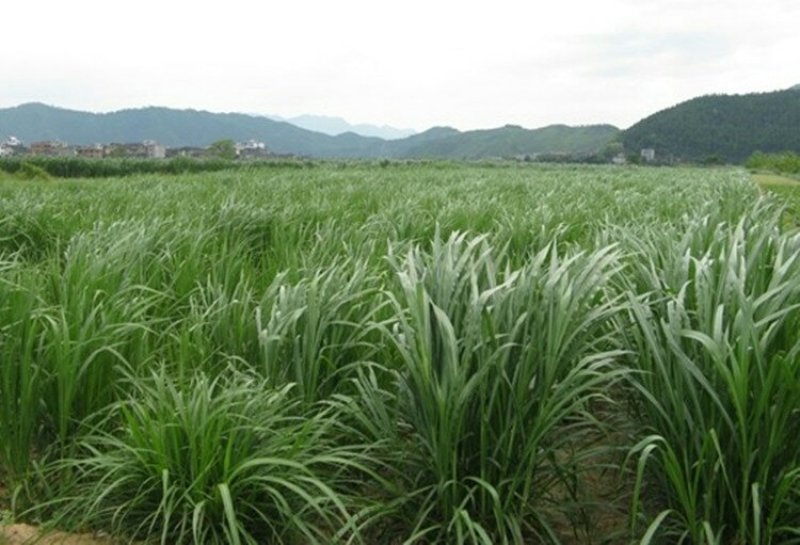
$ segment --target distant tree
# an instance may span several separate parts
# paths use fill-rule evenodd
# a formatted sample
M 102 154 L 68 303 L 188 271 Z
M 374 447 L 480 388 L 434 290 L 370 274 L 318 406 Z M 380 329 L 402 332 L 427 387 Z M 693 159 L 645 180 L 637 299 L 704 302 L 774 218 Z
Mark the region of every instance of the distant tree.
M 209 147 L 209 153 L 210 155 L 221 159 L 232 160 L 236 159 L 236 147 L 234 141 L 230 139 L 224 139 L 212 143 Z
M 755 151 L 748 159 L 745 164 L 747 168 L 754 169 L 758 169 L 767 168 L 769 164 L 769 156 L 761 151 Z
M 107 156 L 113 158 L 126 158 L 128 154 L 124 147 L 120 146 L 112 146 L 110 150 L 108 151 Z
M 626 157 L 628 163 L 639 165 L 642 162 L 640 154 L 632 153 Z
M 43 168 L 30 162 L 24 161 L 16 173 L 16 177 L 23 180 L 52 180 L 52 176 Z
M 769 154 L 758 151 L 753 153 L 747 161 L 746 166 L 753 170 L 769 170 L 781 173 L 787 173 L 796 174 L 800 173 L 800 156 L 792 152 L 771 153 Z
M 619 141 L 615 139 L 610 142 L 602 149 L 600 151 L 598 155 L 602 160 L 609 161 L 616 156 L 625 151 L 623 144 Z

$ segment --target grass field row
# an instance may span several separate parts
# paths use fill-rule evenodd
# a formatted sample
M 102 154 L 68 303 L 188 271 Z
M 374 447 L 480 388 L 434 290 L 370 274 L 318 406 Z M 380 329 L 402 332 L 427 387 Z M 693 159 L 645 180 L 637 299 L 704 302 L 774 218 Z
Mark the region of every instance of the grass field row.
M 332 164 L 304 170 L 233 171 L 171 177 L 0 183 L 0 486 L 8 518 L 51 524 L 70 530 L 103 530 L 123 539 L 170 543 L 697 543 L 800 543 L 800 448 L 795 439 L 800 431 L 800 241 L 773 196 L 764 196 L 742 170 L 426 165 L 365 166 Z

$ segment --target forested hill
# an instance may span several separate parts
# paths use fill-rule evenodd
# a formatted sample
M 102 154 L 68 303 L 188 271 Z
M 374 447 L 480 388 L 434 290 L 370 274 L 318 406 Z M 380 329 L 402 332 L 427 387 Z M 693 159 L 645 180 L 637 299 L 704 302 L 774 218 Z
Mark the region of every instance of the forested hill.
M 253 139 L 265 142 L 274 152 L 327 157 L 332 156 L 353 156 L 384 141 L 376 138 L 363 137 L 350 133 L 338 136 L 331 136 L 303 129 L 290 124 L 261 117 L 231 113 L 217 113 L 156 107 L 129 109 L 108 113 L 93 113 L 64 109 L 38 103 L 29 103 L 12 108 L 0 109 L 0 138 L 14 135 L 27 143 L 36 141 L 57 140 L 76 145 L 117 142 L 129 143 L 153 140 L 169 147 L 197 146 L 203 147 L 222 139 L 245 141 Z
M 661 160 L 702 161 L 712 158 L 717 158 L 734 163 L 742 163 L 756 150 L 767 152 L 790 151 L 800 152 L 800 85 L 788 90 L 768 93 L 737 95 L 711 95 L 693 99 L 654 114 L 638 122 L 623 133 L 623 144 L 629 153 L 635 153 L 644 148 L 655 148 L 656 158 Z
M 501 128 L 463 132 L 453 131 L 449 134 L 440 134 L 437 138 L 422 140 L 419 135 L 398 142 L 395 146 L 403 146 L 402 154 L 406 156 L 421 157 L 444 157 L 470 159 L 485 157 L 521 156 L 538 154 L 559 153 L 577 155 L 593 153 L 602 149 L 619 134 L 619 129 L 611 125 L 595 125 L 572 127 L 564 125 L 552 125 L 531 131 L 515 125 L 507 125 Z
M 155 141 L 170 147 L 205 146 L 222 139 L 245 141 L 252 139 L 264 142 L 272 152 L 327 158 L 416 158 L 420 157 L 457 158 L 505 157 L 542 154 L 591 154 L 603 148 L 619 131 L 616 127 L 605 125 L 574 127 L 557 125 L 536 129 L 508 126 L 495 129 L 462 132 L 455 129 L 438 127 L 406 138 L 393 140 L 361 136 L 351 132 L 333 136 L 304 129 L 288 123 L 249 115 L 149 107 L 99 114 L 68 110 L 35 103 L 0 110 L 0 140 L 13 135 L 27 143 L 43 140 L 58 140 L 77 145 L 97 143 Z

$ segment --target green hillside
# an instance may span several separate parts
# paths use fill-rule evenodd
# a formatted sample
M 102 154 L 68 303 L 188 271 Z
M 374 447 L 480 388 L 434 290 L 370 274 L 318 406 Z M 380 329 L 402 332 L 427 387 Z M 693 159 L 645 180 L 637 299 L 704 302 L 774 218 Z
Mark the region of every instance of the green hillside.
M 284 122 L 240 114 L 223 114 L 198 111 L 152 107 L 99 114 L 67 110 L 36 103 L 0 110 L 0 137 L 14 135 L 26 142 L 41 140 L 59 140 L 78 145 L 100 142 L 136 142 L 151 139 L 171 147 L 192 146 L 206 146 L 217 140 L 229 138 L 239 141 L 254 139 L 269 143 L 270 149 L 276 152 L 320 156 L 340 156 L 358 155 L 362 150 L 382 141 L 378 139 L 346 135 L 334 137 L 302 129 Z
M 138 142 L 144 140 L 155 140 L 170 147 L 206 146 L 217 140 L 230 138 L 239 141 L 254 139 L 265 142 L 271 151 L 324 158 L 416 158 L 420 157 L 459 158 L 505 157 L 528 154 L 549 153 L 591 153 L 599 150 L 618 133 L 617 129 L 608 125 L 581 127 L 553 126 L 532 130 L 511 126 L 488 130 L 462 132 L 446 127 L 437 127 L 404 139 L 392 140 L 361 136 L 351 132 L 333 136 L 307 130 L 287 123 L 249 115 L 151 107 L 100 114 L 73 111 L 34 103 L 0 110 L 0 138 L 13 135 L 28 143 L 41 140 L 59 140 L 77 145 L 101 142 Z
M 589 154 L 602 149 L 620 130 L 610 125 L 599 125 L 576 127 L 570 127 L 563 125 L 554 125 L 535 130 L 528 130 L 518 126 L 507 125 L 502 128 L 455 133 L 410 147 L 406 154 L 413 156 L 423 156 L 473 159 L 483 157 L 517 156 L 550 153 Z
M 695 98 L 654 114 L 640 121 L 624 132 L 622 140 L 627 151 L 635 153 L 642 148 L 655 148 L 657 160 L 702 161 L 714 157 L 733 163 L 741 163 L 757 150 L 767 152 L 800 151 L 800 93 L 796 87 L 788 90 L 768 93 L 737 95 L 712 95 Z

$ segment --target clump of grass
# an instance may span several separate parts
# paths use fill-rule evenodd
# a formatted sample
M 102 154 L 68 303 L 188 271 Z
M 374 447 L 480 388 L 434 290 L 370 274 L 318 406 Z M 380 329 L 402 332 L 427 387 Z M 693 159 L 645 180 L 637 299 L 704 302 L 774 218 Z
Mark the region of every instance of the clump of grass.
M 391 450 L 388 463 L 403 480 L 397 514 L 409 528 L 405 542 L 483 543 L 513 543 L 557 539 L 548 519 L 546 503 L 558 490 L 573 490 L 579 459 L 588 453 L 580 438 L 597 423 L 587 413 L 590 402 L 603 396 L 603 390 L 618 378 L 613 366 L 615 352 L 608 336 L 607 322 L 619 308 L 604 297 L 605 278 L 615 270 L 615 254 L 609 250 L 564 258 L 551 246 L 539 252 L 528 266 L 518 270 L 506 269 L 502 251 L 496 251 L 485 240 L 456 233 L 446 240 L 436 239 L 429 254 L 416 247 L 394 262 L 398 279 L 397 292 L 388 293 L 396 318 L 380 327 L 391 349 L 385 366 L 362 372 L 360 383 L 362 392 L 361 427 Z M 380 387 L 383 372 L 393 376 L 389 387 Z
M 50 181 L 54 178 L 42 167 L 27 161 L 23 161 L 20 165 L 18 170 L 14 174 L 16 178 L 23 180 L 29 180 Z
M 42 390 L 45 383 L 44 370 L 37 359 L 35 349 L 46 328 L 46 314 L 40 311 L 40 301 L 35 290 L 30 284 L 30 278 L 21 278 L 26 275 L 17 261 L 0 259 L 0 355 L 0 466 L 6 475 L 8 485 L 13 489 L 24 481 L 30 467 L 33 446 L 40 435 Z
M 32 262 L 40 262 L 56 251 L 63 240 L 64 234 L 60 231 L 63 227 L 54 215 L 50 215 L 43 207 L 30 202 L 24 203 L 22 207 L 14 210 L 9 207 L 3 207 L 0 199 L 0 253 L 14 253 L 18 258 L 22 258 Z
M 161 373 L 154 373 L 149 380 L 136 379 L 131 397 L 111 407 L 98 427 L 79 442 L 79 456 L 56 464 L 53 471 L 75 473 L 70 493 L 54 502 L 60 513 L 56 519 L 63 525 L 88 526 L 132 539 L 143 539 L 172 544 L 330 543 L 347 535 L 350 517 L 341 498 L 335 493 L 337 473 L 354 465 L 355 456 L 332 443 L 337 417 L 328 411 L 302 412 L 290 394 L 291 386 L 276 390 L 260 380 L 234 373 L 213 380 L 201 374 L 186 383 L 178 383 Z
M 630 297 L 630 327 L 624 331 L 632 355 L 631 365 L 642 372 L 635 374 L 636 412 L 645 436 L 634 451 L 640 455 L 640 481 L 646 473 L 650 489 L 662 494 L 666 509 L 651 527 L 647 537 L 653 537 L 659 524 L 671 541 L 698 543 L 784 543 L 798 539 L 796 523 L 800 518 L 800 451 L 795 446 L 800 429 L 800 368 L 797 363 L 800 352 L 800 237 L 779 235 L 777 212 L 763 205 L 734 225 L 689 224 L 686 236 L 677 241 L 654 232 L 632 264 L 631 279 L 640 284 Z
M 257 310 L 256 320 L 261 350 L 260 368 L 273 384 L 295 383 L 294 393 L 310 403 L 328 398 L 349 381 L 353 364 L 368 360 L 374 351 L 370 336 L 370 323 L 381 307 L 377 294 L 378 279 L 363 262 L 344 261 L 321 270 L 308 272 L 295 284 L 287 282 L 286 275 L 279 275 L 267 291 L 264 302 Z

